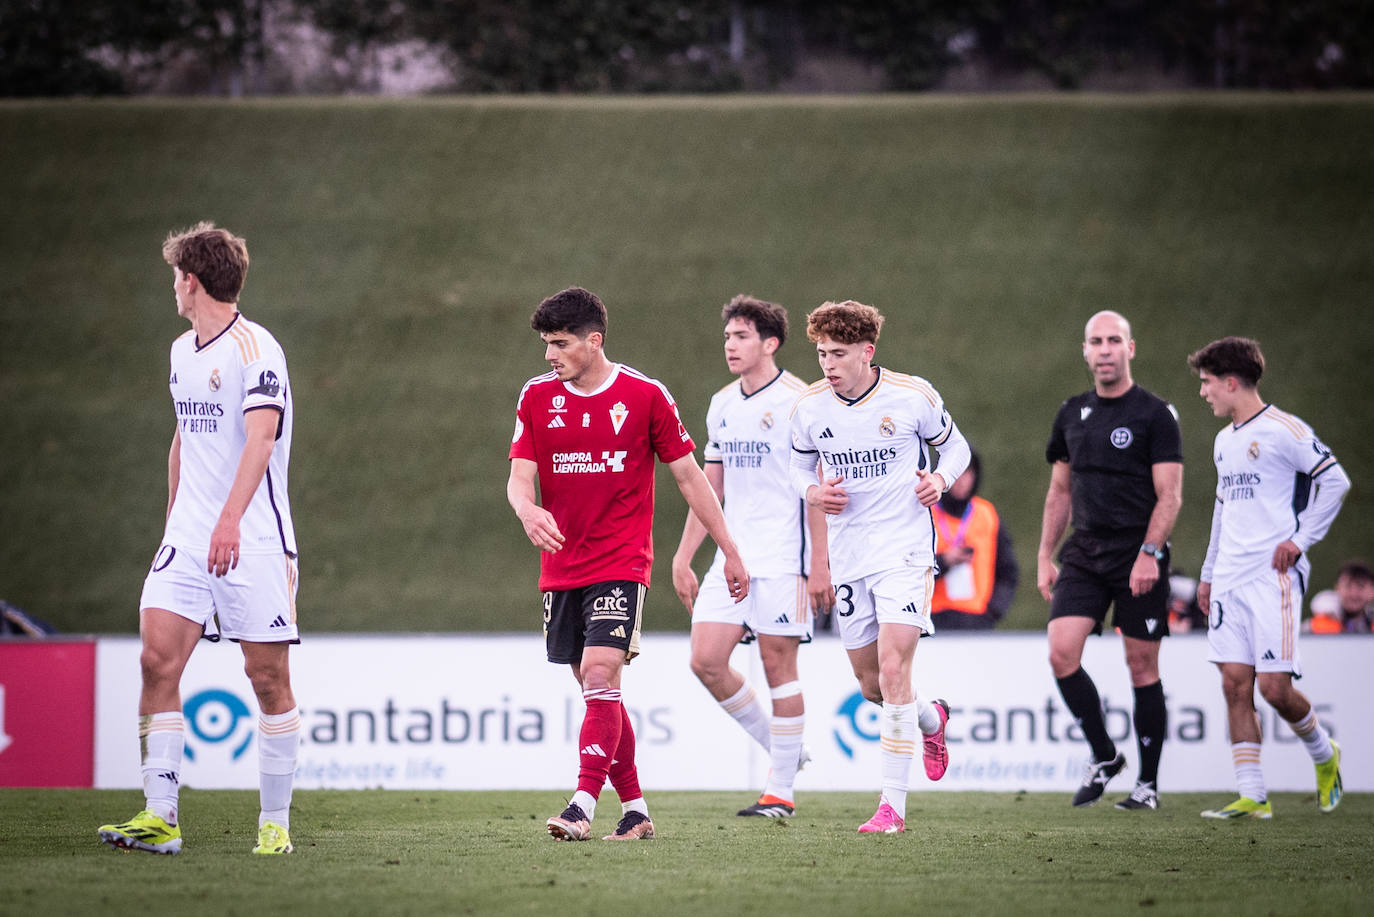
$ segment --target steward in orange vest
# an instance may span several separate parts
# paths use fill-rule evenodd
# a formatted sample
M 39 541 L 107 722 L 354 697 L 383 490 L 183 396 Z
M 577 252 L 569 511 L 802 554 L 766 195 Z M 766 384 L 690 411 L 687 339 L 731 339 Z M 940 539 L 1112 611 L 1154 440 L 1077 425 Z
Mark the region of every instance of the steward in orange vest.
M 1009 535 L 990 501 L 976 496 L 982 464 L 975 451 L 967 469 L 931 510 L 936 531 L 938 572 L 932 599 L 933 619 L 937 633 L 942 630 L 992 629 L 1005 614 L 1011 603 L 1019 577 L 1019 570 Z

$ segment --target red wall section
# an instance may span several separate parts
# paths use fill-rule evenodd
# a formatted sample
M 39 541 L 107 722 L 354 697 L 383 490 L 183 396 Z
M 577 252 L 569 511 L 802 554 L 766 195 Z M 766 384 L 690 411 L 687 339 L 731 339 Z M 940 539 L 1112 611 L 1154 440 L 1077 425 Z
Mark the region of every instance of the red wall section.
M 95 653 L 95 642 L 0 642 L 0 787 L 88 787 L 93 786 Z

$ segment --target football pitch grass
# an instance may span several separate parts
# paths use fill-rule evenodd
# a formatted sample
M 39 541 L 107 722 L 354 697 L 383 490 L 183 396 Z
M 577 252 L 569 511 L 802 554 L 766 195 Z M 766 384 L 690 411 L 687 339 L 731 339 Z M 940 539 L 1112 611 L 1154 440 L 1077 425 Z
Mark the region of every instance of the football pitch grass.
M 546 836 L 543 822 L 564 805 L 557 792 L 298 791 L 293 809 L 294 855 L 253 857 L 257 796 L 251 791 L 183 791 L 184 852 L 174 857 L 116 851 L 97 841 L 97 826 L 133 815 L 143 801 L 136 791 L 0 789 L 0 915 L 71 913 L 339 915 L 354 914 L 867 914 L 1367 914 L 1374 899 L 1368 856 L 1374 845 L 1374 794 L 1352 794 L 1329 816 L 1317 812 L 1312 794 L 1275 793 L 1273 821 L 1204 821 L 1198 812 L 1230 801 L 1221 794 L 1166 794 L 1159 812 L 1119 812 L 1110 807 L 1127 787 L 1113 787 L 1096 808 L 1073 810 L 1066 794 L 912 793 L 904 836 L 859 836 L 855 829 L 874 808 L 871 793 L 812 793 L 801 796 L 798 816 L 782 820 L 738 818 L 733 811 L 750 801 L 747 793 L 649 792 L 658 837 L 651 841 L 559 843 Z M 609 791 L 593 826 L 594 837 L 610 832 L 620 812 Z

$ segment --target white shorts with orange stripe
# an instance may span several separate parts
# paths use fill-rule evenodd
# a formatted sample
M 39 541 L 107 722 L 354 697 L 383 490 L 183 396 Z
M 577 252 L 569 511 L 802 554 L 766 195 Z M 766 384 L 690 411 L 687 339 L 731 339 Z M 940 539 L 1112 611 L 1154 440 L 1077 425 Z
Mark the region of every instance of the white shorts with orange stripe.
M 835 602 L 833 612 L 838 623 L 842 642 L 846 650 L 860 649 L 877 641 L 880 624 L 902 624 L 916 627 L 924 637 L 935 633 L 931 617 L 931 603 L 934 584 L 934 568 L 904 566 L 899 568 L 870 575 L 851 582 L 834 584 Z
M 299 642 L 295 604 L 298 582 L 298 559 L 284 554 L 250 554 L 241 556 L 236 567 L 220 578 L 207 571 L 207 557 L 169 544 L 162 544 L 145 579 L 139 609 L 160 608 L 202 625 L 211 639 L 217 634 L 239 641 L 257 643 Z
M 710 569 L 704 578 L 692 612 L 692 623 L 708 622 L 744 625 L 757 634 L 801 637 L 805 642 L 811 639 L 813 619 L 806 594 L 805 579 L 798 575 L 751 579 L 748 597 L 737 604 L 729 593 L 724 580 L 723 561 L 718 560 Z
M 1212 593 L 1209 614 L 1209 661 L 1216 663 L 1239 663 L 1255 667 L 1256 672 L 1285 672 L 1301 677 L 1300 659 L 1297 646 L 1303 598 L 1301 579 L 1293 569 L 1284 574 L 1271 570 L 1268 574 L 1222 593 Z

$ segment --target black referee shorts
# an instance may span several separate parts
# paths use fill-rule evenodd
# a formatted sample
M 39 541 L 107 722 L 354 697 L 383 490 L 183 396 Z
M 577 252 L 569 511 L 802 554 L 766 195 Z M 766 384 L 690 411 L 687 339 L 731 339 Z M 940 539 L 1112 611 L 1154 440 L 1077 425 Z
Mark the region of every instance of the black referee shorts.
M 1050 619 L 1073 616 L 1093 618 L 1095 622 L 1094 634 L 1102 633 L 1109 605 L 1114 607 L 1113 624 L 1123 635 L 1144 640 L 1157 641 L 1168 635 L 1169 553 L 1166 545 L 1164 559 L 1159 562 L 1160 575 L 1152 591 L 1141 596 L 1132 596 L 1128 579 L 1140 551 L 1141 539 L 1133 536 L 1129 539 L 1102 539 L 1073 533 L 1060 551 L 1061 572 L 1052 592 Z

